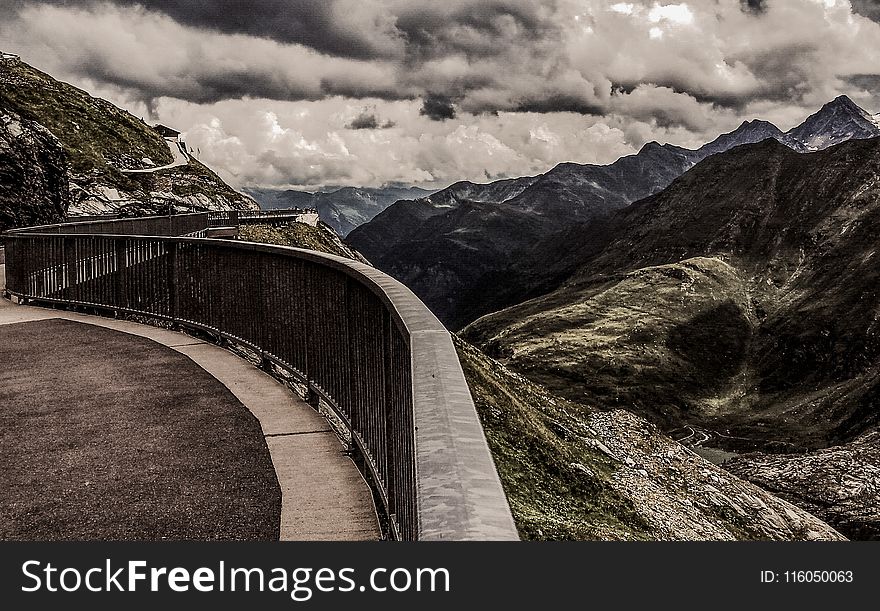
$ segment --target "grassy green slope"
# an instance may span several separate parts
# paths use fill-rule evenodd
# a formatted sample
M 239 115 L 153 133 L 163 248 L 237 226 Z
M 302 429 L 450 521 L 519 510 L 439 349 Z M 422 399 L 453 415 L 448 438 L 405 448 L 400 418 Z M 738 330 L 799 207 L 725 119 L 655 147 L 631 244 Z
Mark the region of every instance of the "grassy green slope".
M 333 230 L 322 224 L 316 227 L 302 223 L 293 223 L 278 227 L 267 225 L 241 225 L 240 230 L 240 239 L 246 241 L 280 245 L 308 249 L 335 255 L 359 261 L 364 261 L 360 254 L 343 244 Z
M 253 209 L 257 204 L 230 187 L 210 169 L 192 158 L 189 164 L 149 174 L 124 174 L 119 170 L 149 167 L 142 159 L 148 158 L 157 166 L 172 163 L 173 157 L 164 138 L 140 119 L 106 101 L 92 96 L 80 89 L 57 80 L 21 61 L 11 60 L 0 62 L 0 110 L 8 109 L 47 128 L 61 143 L 68 157 L 72 183 L 81 190 L 72 202 L 71 209 L 91 213 L 114 211 L 136 214 L 164 213 L 170 205 L 180 210 L 223 209 Z M 89 203 L 107 187 L 119 191 L 123 196 L 123 203 Z
M 647 524 L 634 509 L 630 500 L 622 496 L 606 483 L 617 466 L 615 461 L 583 442 L 583 422 L 576 414 L 584 414 L 585 408 L 554 396 L 542 388 L 509 371 L 465 342 L 456 338 L 456 346 L 521 536 L 528 539 L 641 539 L 649 537 Z
M 646 268 L 613 278 L 601 286 L 582 291 L 569 289 L 473 323 L 462 335 L 556 393 L 576 401 L 585 401 L 608 408 L 623 408 L 654 415 L 654 419 L 670 429 L 681 425 L 692 415 L 699 415 L 701 422 L 711 418 L 722 407 L 739 402 L 749 378 L 742 355 L 753 334 L 754 323 L 748 285 L 737 270 L 718 258 L 699 257 L 674 264 Z
M 0 104 L 47 127 L 62 143 L 69 157 L 73 174 L 87 174 L 97 170 L 102 173 L 108 171 L 108 165 L 125 168 L 142 167 L 141 158 L 148 157 L 157 165 L 169 164 L 173 159 L 162 137 L 141 120 L 107 102 L 68 84 L 61 82 L 23 62 L 9 61 L 0 63 Z

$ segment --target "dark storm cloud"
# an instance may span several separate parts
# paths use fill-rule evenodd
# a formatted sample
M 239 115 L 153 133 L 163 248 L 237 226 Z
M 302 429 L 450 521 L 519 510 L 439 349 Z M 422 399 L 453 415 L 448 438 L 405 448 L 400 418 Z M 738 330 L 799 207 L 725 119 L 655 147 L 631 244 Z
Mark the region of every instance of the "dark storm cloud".
M 379 128 L 379 121 L 375 114 L 367 113 L 365 112 L 356 117 L 351 123 L 347 125 L 347 129 L 359 130 L 363 129 L 370 130 Z
M 880 23 L 880 0 L 851 0 L 851 4 L 855 12 Z
M 342 77 L 320 79 L 320 90 L 326 96 L 340 96 L 358 99 L 369 98 L 376 98 L 388 101 L 406 99 L 411 99 L 415 97 L 405 88 L 393 83 L 382 83 L 372 82 L 367 79 L 347 79 L 344 74 Z M 297 99 L 287 97 L 274 99 Z
M 859 74 L 847 77 L 845 80 L 854 86 L 864 90 L 875 95 L 880 95 L 880 74 Z
M 268 39 L 287 44 L 299 44 L 333 56 L 363 59 L 376 59 L 396 57 L 425 58 L 436 57 L 457 51 L 491 56 L 513 43 L 512 37 L 520 41 L 541 39 L 558 30 L 558 26 L 541 15 L 541 8 L 556 1 L 491 0 L 487 2 L 423 2 L 391 1 L 387 3 L 366 2 L 362 13 L 357 13 L 357 0 L 4 0 L 2 12 L 10 14 L 26 5 L 42 4 L 73 8 L 94 8 L 106 3 L 124 7 L 140 7 L 166 15 L 182 25 L 229 34 L 239 34 Z
M 880 29 L 862 19 L 854 20 L 843 9 L 805 0 L 633 0 L 623 3 L 558 0 L 234 0 L 228 2 L 152 0 L 0 0 L 0 35 L 28 57 L 59 69 L 60 74 L 126 90 L 127 95 L 149 104 L 163 96 L 202 104 L 246 98 L 263 98 L 282 101 L 313 101 L 333 98 L 419 102 L 422 116 L 439 122 L 467 115 L 481 116 L 507 112 L 606 116 L 623 107 L 619 101 L 644 86 L 671 90 L 653 124 L 690 127 L 706 124 L 687 120 L 695 102 L 722 113 L 739 113 L 756 103 L 812 103 L 835 94 L 846 74 L 875 72 Z M 638 97 L 638 117 L 649 120 L 652 100 Z M 878 1 L 855 0 L 856 9 L 872 15 Z
M 516 106 L 515 110 L 522 112 L 547 113 L 560 112 L 569 112 L 587 115 L 595 115 L 600 116 L 606 114 L 606 109 L 600 105 L 591 104 L 576 96 L 560 94 L 551 94 L 522 101 Z
M 79 67 L 80 72 L 87 77 L 113 84 L 140 93 L 137 97 L 147 104 L 160 97 L 175 97 L 199 104 L 210 104 L 224 100 L 255 96 L 271 99 L 290 99 L 313 100 L 320 99 L 323 94 L 281 79 L 276 75 L 246 70 L 235 70 L 219 72 L 203 72 L 195 71 L 187 75 L 158 81 L 142 79 L 135 73 L 129 74 L 109 73 L 101 63 L 85 61 Z
M 465 53 L 473 57 L 490 57 L 504 54 L 514 45 L 531 47 L 534 43 L 548 40 L 552 35 L 558 40 L 560 32 L 559 24 L 541 15 L 541 8 L 554 3 L 546 0 L 532 2 L 496 1 L 487 2 L 415 3 L 410 8 L 405 5 L 396 20 L 396 28 L 405 37 L 407 57 L 411 60 L 422 60 L 439 57 L 454 53 Z
M 284 43 L 297 43 L 335 56 L 365 59 L 379 57 L 384 53 L 357 31 L 340 27 L 338 17 L 334 11 L 334 2 L 326 0 L 185 0 L 11 0 L 17 8 L 27 4 L 46 4 L 65 7 L 94 7 L 109 3 L 125 7 L 141 6 L 148 10 L 164 14 L 183 25 L 230 34 L 240 34 L 269 39 Z
M 365 111 L 353 119 L 346 127 L 347 129 L 356 130 L 364 130 L 387 129 L 394 127 L 395 123 L 392 121 L 388 121 L 382 122 L 376 114 L 365 110 Z
M 420 110 L 420 115 L 425 116 L 434 121 L 444 121 L 456 118 L 456 109 L 451 99 L 445 95 L 437 94 L 429 94 L 424 98 L 422 106 Z
M 763 13 L 766 9 L 766 0 L 740 0 L 743 10 L 749 12 L 757 14 Z

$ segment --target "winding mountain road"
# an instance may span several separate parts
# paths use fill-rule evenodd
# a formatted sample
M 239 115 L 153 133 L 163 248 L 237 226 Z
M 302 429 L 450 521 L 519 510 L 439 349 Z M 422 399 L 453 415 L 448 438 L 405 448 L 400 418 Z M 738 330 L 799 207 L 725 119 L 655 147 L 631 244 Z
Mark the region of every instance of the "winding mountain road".
M 174 159 L 172 163 L 161 166 L 139 169 L 125 169 L 119 170 L 123 173 L 131 174 L 142 173 L 152 173 L 158 171 L 186 165 L 189 163 L 189 155 L 183 149 L 181 144 L 173 140 L 165 139 Z

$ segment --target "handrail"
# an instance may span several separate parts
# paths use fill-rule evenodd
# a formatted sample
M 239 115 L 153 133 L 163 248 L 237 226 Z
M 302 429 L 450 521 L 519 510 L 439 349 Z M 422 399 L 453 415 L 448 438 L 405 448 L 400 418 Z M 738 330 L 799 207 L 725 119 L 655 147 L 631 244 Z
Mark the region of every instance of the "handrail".
M 87 307 L 149 316 L 206 332 L 247 347 L 259 355 L 263 366 L 291 377 L 317 405 L 330 409 L 346 428 L 364 470 L 378 491 L 379 503 L 388 519 L 391 537 L 406 540 L 510 540 L 519 538 L 450 335 L 429 309 L 405 286 L 370 266 L 328 254 L 280 246 L 202 238 L 96 233 L 57 233 L 46 227 L 37 232 L 17 230 L 6 234 L 7 292 L 25 301 Z M 148 225 L 129 224 L 126 229 L 140 232 Z
M 208 213 L 208 219 L 209 227 L 234 226 L 239 226 L 243 224 L 256 224 L 274 221 L 294 221 L 301 216 L 309 214 L 317 214 L 316 210 L 312 209 L 288 208 L 290 209 L 251 210 L 212 211 Z
M 173 215 L 121 218 L 123 217 L 101 218 L 91 217 L 84 220 L 74 220 L 76 216 L 62 223 L 26 227 L 7 230 L 5 235 L 13 235 L 26 233 L 81 234 L 114 234 L 164 236 L 176 236 L 196 234 L 203 234 L 208 225 L 209 213 L 189 213 Z

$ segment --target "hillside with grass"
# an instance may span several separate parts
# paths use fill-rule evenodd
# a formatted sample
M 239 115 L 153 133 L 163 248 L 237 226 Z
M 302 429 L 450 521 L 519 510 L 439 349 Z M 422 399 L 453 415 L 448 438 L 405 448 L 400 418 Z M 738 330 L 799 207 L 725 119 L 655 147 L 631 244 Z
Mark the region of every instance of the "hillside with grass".
M 462 340 L 456 339 L 457 350 L 520 534 L 526 540 L 789 540 L 842 539 L 839 533 L 814 516 L 707 461 L 661 433 L 655 426 L 626 410 L 604 411 L 560 398 L 490 358 Z
M 66 213 L 74 215 L 111 212 L 132 215 L 208 210 L 253 209 L 259 207 L 252 199 L 235 191 L 205 166 L 188 156 L 183 164 L 173 168 L 140 174 L 126 174 L 125 170 L 148 170 L 171 164 L 174 160 L 173 150 L 177 145 L 164 139 L 156 130 L 142 120 L 108 102 L 66 83 L 59 81 L 16 58 L 0 60 L 0 116 L 6 124 L 13 120 L 39 126 L 60 143 L 66 162 L 69 181 Z M 18 216 L 42 216 L 24 210 Z M 61 199 L 57 193 L 47 199 Z M 40 157 L 39 149 L 30 156 Z M 5 158 L 0 164 L 8 169 Z M 32 205 L 22 201 L 22 206 Z
M 244 241 L 272 244 L 306 249 L 331 254 L 361 262 L 367 262 L 357 251 L 344 244 L 332 229 L 321 221 L 315 226 L 298 222 L 292 223 L 282 226 L 260 225 L 241 225 L 239 232 L 239 238 Z
M 573 400 L 590 400 L 609 408 L 629 408 L 669 430 L 684 426 L 706 429 L 716 445 L 730 450 L 803 451 L 849 442 L 880 424 L 880 344 L 877 333 L 878 291 L 877 236 L 880 225 L 880 138 L 850 141 L 817 153 L 798 154 L 772 140 L 737 148 L 704 161 L 663 191 L 616 214 L 600 227 L 582 228 L 569 256 L 580 266 L 557 291 L 475 321 L 463 335 L 518 371 Z

